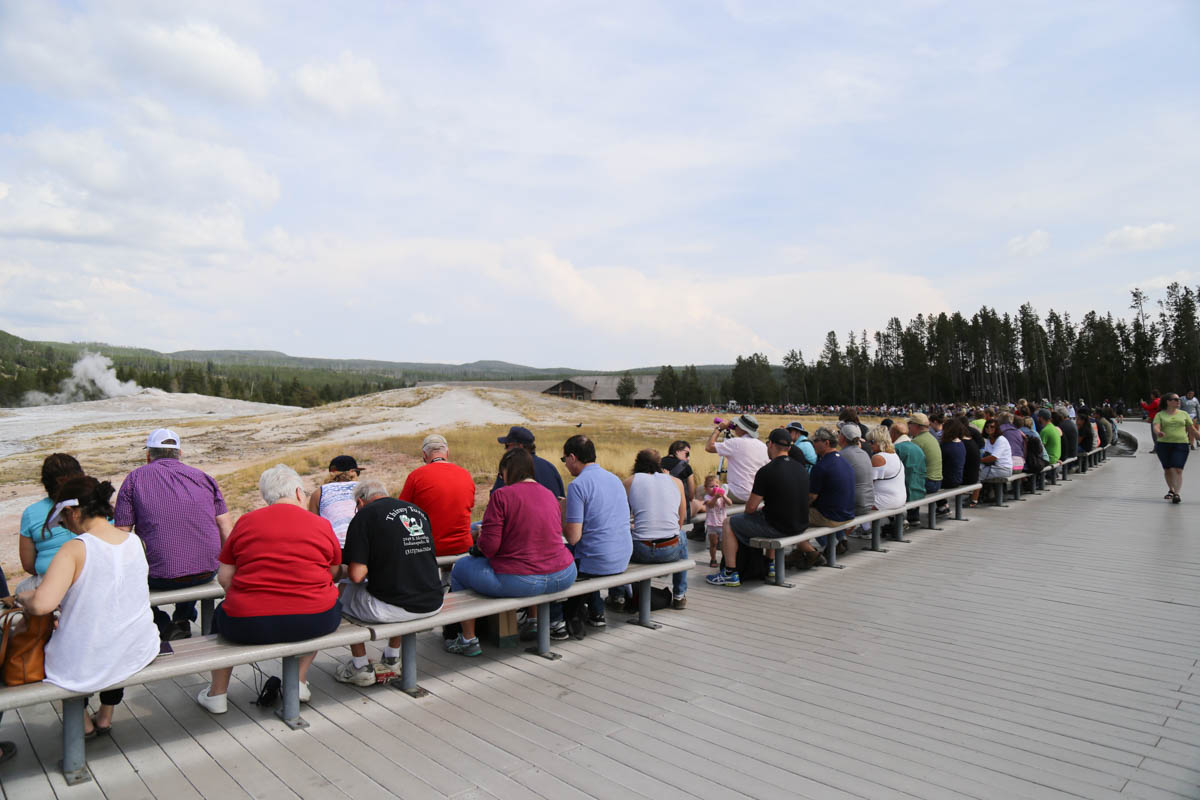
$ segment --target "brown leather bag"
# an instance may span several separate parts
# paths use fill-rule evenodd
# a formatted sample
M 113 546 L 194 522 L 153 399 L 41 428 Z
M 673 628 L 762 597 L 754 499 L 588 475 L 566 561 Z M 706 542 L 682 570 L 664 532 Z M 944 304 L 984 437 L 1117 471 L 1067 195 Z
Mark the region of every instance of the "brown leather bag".
M 2 632 L 0 636 L 0 675 L 6 685 L 13 686 L 42 681 L 45 677 L 45 645 L 49 640 L 54 628 L 54 614 L 37 616 L 31 615 L 20 609 L 4 611 L 0 621 Z

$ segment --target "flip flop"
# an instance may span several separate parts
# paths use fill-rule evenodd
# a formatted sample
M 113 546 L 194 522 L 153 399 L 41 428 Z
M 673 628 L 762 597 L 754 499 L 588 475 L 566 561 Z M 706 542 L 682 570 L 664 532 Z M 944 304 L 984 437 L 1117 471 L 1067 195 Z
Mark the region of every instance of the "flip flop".
M 98 724 L 94 715 L 91 717 L 93 725 L 93 731 L 90 736 L 85 734 L 85 738 L 93 738 L 97 736 L 105 736 L 110 734 L 112 729 L 112 725 L 103 726 Z
M 12 759 L 17 754 L 17 747 L 15 743 L 11 741 L 2 741 L 0 744 L 0 765 Z

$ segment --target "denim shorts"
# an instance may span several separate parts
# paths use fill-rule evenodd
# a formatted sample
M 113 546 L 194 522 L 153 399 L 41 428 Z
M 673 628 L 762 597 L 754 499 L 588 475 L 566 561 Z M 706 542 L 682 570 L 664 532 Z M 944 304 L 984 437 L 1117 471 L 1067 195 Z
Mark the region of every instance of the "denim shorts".
M 1189 453 L 1189 443 L 1168 443 L 1160 441 L 1156 443 L 1156 453 L 1164 470 L 1169 469 L 1184 469 Z
M 561 570 L 552 573 L 519 575 L 495 572 L 487 558 L 468 556 L 455 562 L 451 574 L 451 591 L 473 590 L 483 595 L 493 597 L 526 597 L 563 591 L 576 581 L 577 571 L 574 561 Z

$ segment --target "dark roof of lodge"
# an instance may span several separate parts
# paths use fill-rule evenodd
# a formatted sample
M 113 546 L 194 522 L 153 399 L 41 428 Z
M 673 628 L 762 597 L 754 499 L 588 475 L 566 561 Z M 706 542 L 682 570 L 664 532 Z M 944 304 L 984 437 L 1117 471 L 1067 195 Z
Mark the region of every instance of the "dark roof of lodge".
M 525 391 L 543 393 L 552 387 L 565 381 L 573 383 L 591 392 L 592 399 L 598 401 L 618 401 L 617 387 L 622 377 L 618 375 L 577 375 L 555 380 L 477 381 L 419 381 L 418 386 L 440 385 L 473 387 Z M 652 397 L 656 375 L 634 375 L 636 390 L 633 400 L 648 400 Z

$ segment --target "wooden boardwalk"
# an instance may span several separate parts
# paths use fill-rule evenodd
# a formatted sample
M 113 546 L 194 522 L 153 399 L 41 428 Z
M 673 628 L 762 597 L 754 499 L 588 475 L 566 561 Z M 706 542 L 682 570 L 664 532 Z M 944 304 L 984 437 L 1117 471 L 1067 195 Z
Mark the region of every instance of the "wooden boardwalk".
M 447 656 L 433 634 L 421 636 L 422 685 L 432 693 L 419 701 L 385 687 L 362 691 L 331 679 L 336 653 L 321 654 L 311 677 L 314 699 L 303 715 L 312 727 L 296 733 L 253 704 L 252 671 L 238 669 L 228 715 L 212 718 L 192 701 L 203 677 L 132 688 L 118 711 L 112 737 L 88 743 L 94 783 L 67 788 L 59 777 L 60 727 L 57 709 L 48 704 L 4 715 L 0 738 L 17 740 L 21 755 L 0 769 L 0 786 L 9 800 L 58 797 L 163 798 L 571 798 L 684 797 L 837 798 L 1165 798 L 1200 798 L 1200 464 L 1189 471 L 1181 507 L 1167 505 L 1157 461 L 1139 452 L 1007 509 L 972 509 L 970 523 L 946 522 L 942 532 L 913 531 L 910 544 L 891 544 L 888 554 L 850 553 L 843 570 L 816 570 L 796 576 L 796 588 L 717 589 L 703 583 L 704 567 L 693 571 L 687 611 L 657 611 L 658 632 L 616 622 L 581 641 L 557 643 L 564 659 L 552 663 L 517 651 L 487 649 L 478 660 Z

